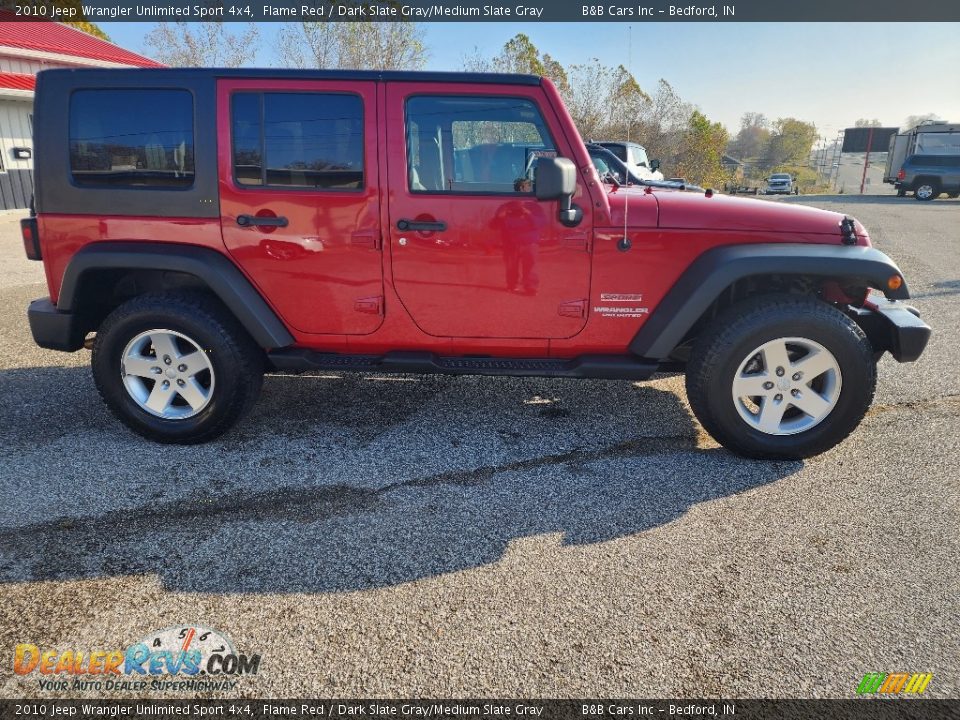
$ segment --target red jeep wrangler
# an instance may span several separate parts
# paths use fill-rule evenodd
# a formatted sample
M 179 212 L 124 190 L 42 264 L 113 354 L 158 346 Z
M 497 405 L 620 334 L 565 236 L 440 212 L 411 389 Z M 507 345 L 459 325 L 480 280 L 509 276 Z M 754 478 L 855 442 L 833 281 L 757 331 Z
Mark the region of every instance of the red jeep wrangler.
M 49 70 L 38 76 L 35 113 L 36 213 L 22 224 L 27 256 L 44 262 L 50 296 L 30 304 L 29 321 L 37 344 L 66 352 L 91 346 L 94 379 L 108 407 L 134 431 L 161 442 L 202 443 L 228 430 L 255 401 L 264 372 L 320 369 L 642 380 L 657 372 L 686 371 L 689 400 L 698 419 L 720 443 L 746 456 L 795 459 L 823 452 L 855 429 L 874 396 L 877 358 L 887 350 L 900 362 L 917 359 L 931 331 L 902 300 L 910 297 L 899 267 L 873 247 L 857 221 L 821 210 L 658 185 L 620 186 L 602 181 L 554 85 L 538 76 L 389 72 L 164 70 Z

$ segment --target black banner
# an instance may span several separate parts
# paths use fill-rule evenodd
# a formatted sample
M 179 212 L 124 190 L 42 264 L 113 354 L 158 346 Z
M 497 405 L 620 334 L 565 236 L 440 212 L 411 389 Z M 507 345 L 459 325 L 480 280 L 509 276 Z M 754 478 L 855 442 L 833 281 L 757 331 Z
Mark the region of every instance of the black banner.
M 758 22 L 877 22 L 960 21 L 960 3 L 924 0 L 908 3 L 900 0 L 806 0 L 791 2 L 764 0 L 705 0 L 665 2 L 661 0 L 616 0 L 605 2 L 581 0 L 517 0 L 506 2 L 483 0 L 156 0 L 145 2 L 134 0 L 1 0 L 0 5 L 9 11 L 2 20 L 109 21 L 220 21 L 255 22 L 406 21 L 429 22 L 481 21 L 500 22 Z
M 753 720 L 823 720 L 827 718 L 843 720 L 935 720 L 960 717 L 960 700 L 889 699 L 817 700 L 487 700 L 257 700 L 245 699 L 164 701 L 158 700 L 0 700 L 0 716 L 5 720 L 17 718 L 130 718 L 134 720 L 149 718 L 312 718 L 328 720 L 342 720 L 362 718 L 427 720 L 460 720 L 465 717 L 486 720 L 522 718 L 533 720 L 668 718 L 730 718 Z

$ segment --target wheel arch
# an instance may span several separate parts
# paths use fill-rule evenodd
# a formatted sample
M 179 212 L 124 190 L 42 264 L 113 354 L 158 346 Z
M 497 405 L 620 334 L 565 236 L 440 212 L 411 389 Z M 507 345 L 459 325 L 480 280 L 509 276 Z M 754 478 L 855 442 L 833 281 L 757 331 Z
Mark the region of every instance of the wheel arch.
M 96 329 L 109 312 L 125 300 L 148 291 L 185 288 L 205 290 L 218 298 L 262 348 L 281 348 L 295 343 L 293 336 L 259 292 L 228 257 L 213 249 L 199 246 L 165 243 L 131 242 L 107 242 L 88 245 L 78 251 L 67 266 L 61 284 L 57 307 L 58 312 L 74 314 L 83 331 L 79 336 Z
M 760 293 L 784 291 L 814 294 L 825 282 L 834 281 L 840 285 L 879 289 L 890 299 L 908 299 L 909 293 L 905 279 L 897 290 L 887 288 L 887 280 L 894 275 L 903 276 L 896 264 L 883 253 L 871 247 L 855 246 L 779 244 L 750 244 L 718 247 L 705 252 L 695 260 L 663 298 L 631 341 L 629 348 L 634 355 L 657 360 L 669 360 L 676 349 L 688 340 L 697 327 L 733 302 Z

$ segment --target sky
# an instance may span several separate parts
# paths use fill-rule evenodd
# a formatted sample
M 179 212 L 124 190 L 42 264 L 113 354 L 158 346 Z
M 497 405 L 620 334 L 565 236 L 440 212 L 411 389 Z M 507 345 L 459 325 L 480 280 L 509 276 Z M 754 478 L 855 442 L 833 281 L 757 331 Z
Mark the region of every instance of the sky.
M 831 139 L 859 118 L 878 118 L 884 126 L 902 126 L 908 115 L 935 113 L 947 121 L 960 122 L 960 23 L 526 23 L 424 23 L 430 57 L 426 70 L 460 70 L 463 58 L 476 48 L 482 55 L 494 56 L 508 39 L 521 32 L 527 34 L 536 46 L 565 65 L 587 62 L 594 57 L 608 65 L 623 64 L 631 69 L 642 88 L 652 92 L 661 77 L 669 81 L 683 98 L 736 133 L 743 112 L 761 112 L 769 118 L 792 117 L 814 122 L 822 135 Z M 143 39 L 153 26 L 149 23 L 101 23 L 102 28 L 120 45 L 147 54 Z M 263 45 L 255 65 L 276 66 L 275 37 L 281 23 L 262 23 L 261 30 Z

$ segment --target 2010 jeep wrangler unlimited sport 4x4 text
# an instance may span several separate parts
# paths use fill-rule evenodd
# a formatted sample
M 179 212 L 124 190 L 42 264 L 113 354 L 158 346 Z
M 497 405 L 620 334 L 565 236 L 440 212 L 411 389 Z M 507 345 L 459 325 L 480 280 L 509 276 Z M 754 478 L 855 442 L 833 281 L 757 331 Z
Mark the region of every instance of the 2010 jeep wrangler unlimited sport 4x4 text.
M 658 371 L 686 370 L 688 398 L 698 419 L 719 442 L 739 453 L 762 458 L 799 458 L 822 452 L 845 438 L 859 423 L 874 396 L 877 359 L 886 351 L 902 362 L 918 358 L 931 331 L 902 300 L 909 297 L 904 277 L 855 220 L 817 209 L 661 187 L 604 185 L 553 84 L 539 77 L 483 74 L 162 69 L 158 70 L 50 70 L 37 77 L 35 215 L 22 223 L 27 256 L 44 262 L 50 297 L 32 302 L 28 315 L 36 343 L 65 352 L 92 346 L 93 378 L 108 407 L 135 432 L 162 442 L 201 443 L 227 430 L 254 403 L 264 372 L 314 369 L 599 378 L 641 380 Z

